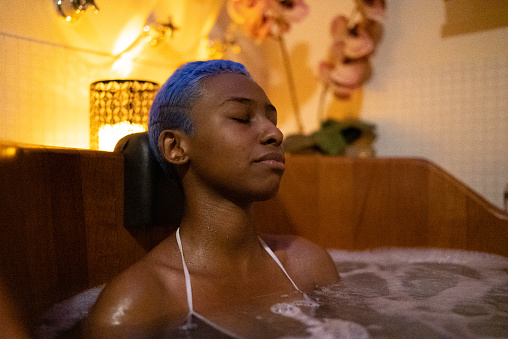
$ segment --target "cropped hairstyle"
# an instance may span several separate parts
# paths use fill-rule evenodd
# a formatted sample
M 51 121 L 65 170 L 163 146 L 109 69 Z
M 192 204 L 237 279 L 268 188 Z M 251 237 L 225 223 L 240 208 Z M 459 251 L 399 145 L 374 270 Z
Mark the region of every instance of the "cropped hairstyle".
M 181 130 L 187 134 L 193 134 L 193 125 L 191 117 L 191 111 L 195 103 L 199 98 L 203 92 L 202 85 L 199 80 L 209 77 L 227 73 L 232 73 L 245 75 L 250 78 L 250 75 L 243 65 L 229 60 L 211 60 L 207 61 L 198 61 L 186 63 L 178 68 L 168 79 L 159 90 L 152 104 L 150 112 L 148 128 L 150 146 L 160 164 L 167 173 L 169 164 L 162 155 L 158 147 L 158 140 L 162 131 L 169 129 Z

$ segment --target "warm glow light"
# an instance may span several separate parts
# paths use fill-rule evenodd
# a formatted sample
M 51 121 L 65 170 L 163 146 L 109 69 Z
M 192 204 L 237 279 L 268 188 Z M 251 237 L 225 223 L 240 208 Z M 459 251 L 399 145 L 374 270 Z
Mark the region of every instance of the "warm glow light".
M 132 70 L 134 66 L 134 64 L 133 60 L 135 56 L 134 53 L 132 53 L 128 52 L 128 53 L 123 54 L 113 63 L 112 67 L 112 71 L 120 77 L 124 77 L 128 75 Z
M 132 133 L 146 131 L 148 126 L 148 122 L 150 107 L 159 88 L 158 84 L 152 81 L 140 80 L 119 79 L 115 80 L 105 80 L 93 82 L 90 86 L 90 149 L 113 150 L 118 140 L 127 134 Z
M 141 33 L 140 30 L 140 25 L 143 25 L 143 18 L 139 15 L 134 15 L 125 25 L 125 27 L 118 36 L 114 44 L 113 51 L 112 49 L 114 55 L 119 55 L 128 51 L 133 51 L 135 48 L 139 54 L 140 50 L 136 48 Z
M 0 147 L 0 158 L 11 158 L 15 156 L 17 152 L 17 148 L 16 147 L 6 146 L 8 147 L 2 146 L 4 147 Z
M 109 151 L 113 151 L 117 142 L 124 136 L 130 134 L 140 132 L 144 132 L 145 128 L 139 124 L 132 124 L 126 121 L 112 125 L 105 125 L 99 128 L 98 137 L 99 135 L 99 150 Z

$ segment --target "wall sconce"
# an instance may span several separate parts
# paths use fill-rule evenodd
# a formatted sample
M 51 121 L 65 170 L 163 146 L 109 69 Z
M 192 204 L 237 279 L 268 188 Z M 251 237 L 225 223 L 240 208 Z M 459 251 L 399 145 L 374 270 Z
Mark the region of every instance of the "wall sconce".
M 148 17 L 143 30 L 144 40 L 152 46 L 156 45 L 162 41 L 165 40 L 169 32 L 169 37 L 173 38 L 174 34 L 179 28 L 174 23 L 172 17 L 168 17 L 167 23 L 156 22 L 154 13 L 152 12 Z
M 97 150 L 113 151 L 117 141 L 127 134 L 146 131 L 148 126 L 148 118 L 151 105 L 159 87 L 157 83 L 149 81 L 133 80 L 105 80 L 95 82 L 90 85 L 90 148 Z
M 58 14 L 63 17 L 64 17 L 66 21 L 73 23 L 77 21 L 85 12 L 90 6 L 96 14 L 100 11 L 98 7 L 93 0 L 53 0 L 55 6 Z

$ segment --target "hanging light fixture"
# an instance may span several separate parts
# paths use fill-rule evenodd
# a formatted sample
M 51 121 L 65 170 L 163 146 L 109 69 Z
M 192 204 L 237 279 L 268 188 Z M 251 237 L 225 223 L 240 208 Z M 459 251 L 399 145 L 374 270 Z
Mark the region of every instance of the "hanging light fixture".
M 92 8 L 96 14 L 100 11 L 98 7 L 93 0 L 53 0 L 55 6 L 58 14 L 63 17 L 67 21 L 73 23 L 77 21 L 85 12 L 88 8 Z
M 128 134 L 145 131 L 147 131 L 149 111 L 154 98 L 159 88 L 158 84 L 150 81 L 134 80 L 105 80 L 93 82 L 90 86 L 90 149 L 113 151 L 116 144 L 119 139 Z

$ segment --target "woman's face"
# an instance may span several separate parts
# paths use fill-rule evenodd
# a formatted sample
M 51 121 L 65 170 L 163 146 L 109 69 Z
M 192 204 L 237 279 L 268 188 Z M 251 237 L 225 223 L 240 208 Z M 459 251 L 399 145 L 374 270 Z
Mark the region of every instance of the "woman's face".
M 275 107 L 271 104 L 264 91 L 253 81 L 244 75 L 236 74 L 222 74 L 201 80 L 204 92 L 192 109 L 194 132 L 189 138 L 189 168 L 199 183 L 231 199 L 239 199 L 245 201 L 265 200 L 274 196 L 278 189 L 281 177 L 284 171 L 284 154 L 282 146 L 283 134 L 277 127 L 277 113 Z

